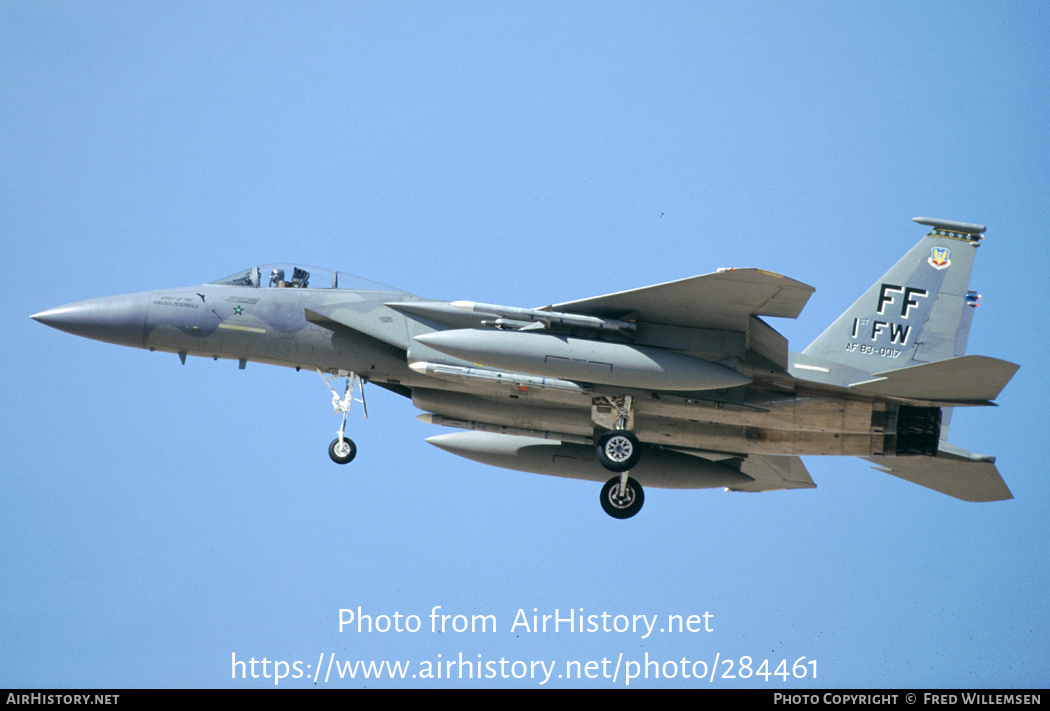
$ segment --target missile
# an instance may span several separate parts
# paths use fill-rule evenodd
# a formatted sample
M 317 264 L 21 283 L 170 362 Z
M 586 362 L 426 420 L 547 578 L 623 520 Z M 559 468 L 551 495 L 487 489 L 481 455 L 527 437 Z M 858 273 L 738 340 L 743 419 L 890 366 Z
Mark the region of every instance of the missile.
M 503 400 L 476 396 L 462 392 L 454 392 L 418 387 L 412 387 L 412 404 L 420 410 L 457 420 L 476 421 L 527 430 L 566 433 L 593 438 L 594 427 L 588 410 L 580 407 L 567 407 L 520 404 L 508 408 Z M 544 403 L 551 405 L 548 398 L 544 398 Z
M 554 441 L 533 437 L 525 437 L 479 431 L 443 434 L 427 438 L 427 442 L 458 456 L 498 467 L 567 478 L 604 482 L 615 476 L 597 461 L 594 445 Z M 745 487 L 754 480 L 731 466 L 667 449 L 643 445 L 645 450 L 640 462 L 631 471 L 631 477 L 647 487 L 681 489 L 730 488 Z
M 594 447 L 594 437 L 500 425 L 470 420 L 463 420 L 430 413 L 417 415 L 417 419 L 424 423 L 460 429 L 542 439 L 543 440 L 556 440 L 560 442 L 569 442 Z
M 665 349 L 628 344 L 577 338 L 540 331 L 504 331 L 481 329 L 454 329 L 415 336 L 417 342 L 453 357 L 497 369 L 568 380 L 640 389 L 690 391 L 731 388 L 749 383 L 749 378 L 726 366 Z
M 446 302 L 424 301 L 405 301 L 403 302 L 389 302 L 385 304 L 389 308 L 417 319 L 426 319 L 453 328 L 470 328 L 480 326 L 483 320 L 483 315 L 476 315 L 452 306 Z
M 584 315 L 488 304 L 469 301 L 442 302 L 424 301 L 392 302 L 385 304 L 390 308 L 414 317 L 431 320 L 455 328 L 469 328 L 484 324 L 511 329 L 554 325 L 576 329 L 609 332 L 631 335 L 636 331 L 636 323 Z
M 451 380 L 476 382 L 494 385 L 504 384 L 524 389 L 558 389 L 580 394 L 591 394 L 592 389 L 567 380 L 485 369 L 419 361 L 408 365 L 411 370 L 420 374 Z
M 560 325 L 565 327 L 630 334 L 634 332 L 636 327 L 634 323 L 612 319 L 607 319 L 591 316 L 517 307 L 513 307 L 467 301 L 453 301 L 449 305 L 462 310 L 478 313 L 494 315 L 515 321 L 544 323 L 548 325 Z

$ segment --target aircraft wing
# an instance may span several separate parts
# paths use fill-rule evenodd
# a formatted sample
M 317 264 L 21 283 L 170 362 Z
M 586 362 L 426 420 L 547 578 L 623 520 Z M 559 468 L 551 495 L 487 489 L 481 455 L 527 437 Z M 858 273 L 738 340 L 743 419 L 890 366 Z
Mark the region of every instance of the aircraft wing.
M 774 273 L 757 269 L 734 269 L 616 293 L 552 305 L 549 309 L 616 319 L 630 313 L 639 321 L 658 324 L 727 330 L 746 331 L 750 316 L 797 318 L 813 291 L 813 287 Z

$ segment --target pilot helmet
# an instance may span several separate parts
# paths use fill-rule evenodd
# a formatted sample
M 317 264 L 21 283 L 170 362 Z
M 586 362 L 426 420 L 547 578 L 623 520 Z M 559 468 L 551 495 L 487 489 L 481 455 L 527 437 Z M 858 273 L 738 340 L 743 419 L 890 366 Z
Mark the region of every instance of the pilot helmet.
M 285 275 L 284 270 L 279 268 L 275 268 L 271 273 L 270 282 L 272 284 L 284 281 L 285 279 Z

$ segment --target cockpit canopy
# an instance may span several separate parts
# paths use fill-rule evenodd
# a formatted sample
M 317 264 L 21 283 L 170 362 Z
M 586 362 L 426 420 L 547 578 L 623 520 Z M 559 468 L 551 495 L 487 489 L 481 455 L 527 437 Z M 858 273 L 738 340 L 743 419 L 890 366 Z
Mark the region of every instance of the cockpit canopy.
M 256 266 L 236 273 L 211 283 L 219 285 L 238 286 L 261 288 L 293 288 L 338 289 L 389 291 L 393 292 L 397 290 L 385 285 L 345 273 L 322 268 L 284 263 L 276 263 Z

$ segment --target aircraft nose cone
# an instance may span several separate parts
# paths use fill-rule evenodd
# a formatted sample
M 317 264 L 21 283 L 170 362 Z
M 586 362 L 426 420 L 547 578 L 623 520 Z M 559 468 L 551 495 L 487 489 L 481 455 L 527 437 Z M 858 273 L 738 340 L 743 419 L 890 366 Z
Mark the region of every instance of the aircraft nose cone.
M 145 347 L 146 331 L 145 327 L 148 308 L 148 294 L 141 293 L 93 299 L 74 303 L 37 313 L 31 316 L 34 320 L 62 331 L 84 337 L 116 344 L 138 347 Z

